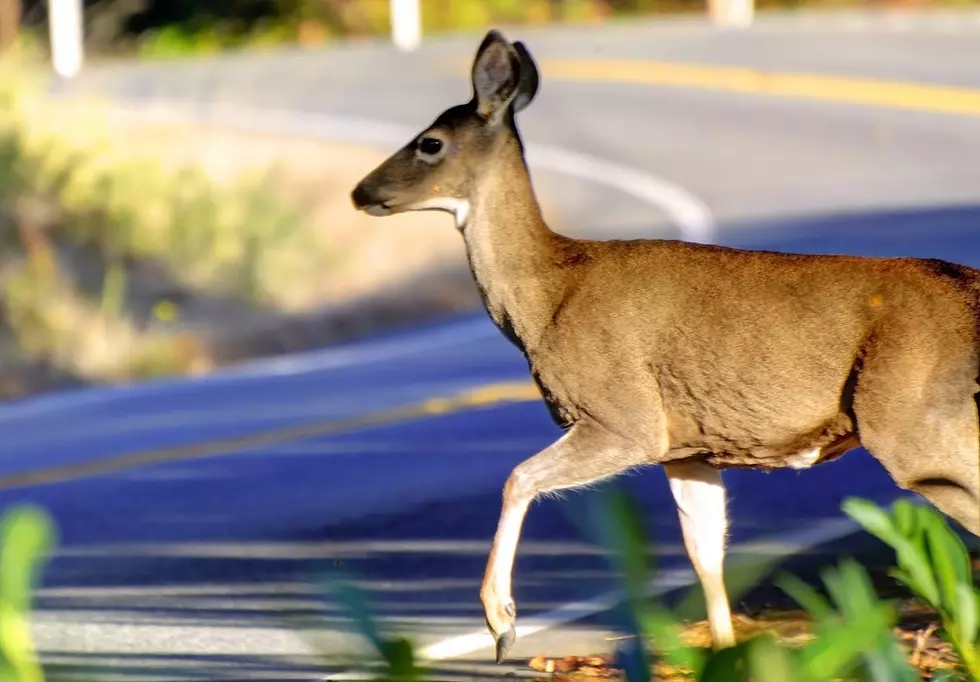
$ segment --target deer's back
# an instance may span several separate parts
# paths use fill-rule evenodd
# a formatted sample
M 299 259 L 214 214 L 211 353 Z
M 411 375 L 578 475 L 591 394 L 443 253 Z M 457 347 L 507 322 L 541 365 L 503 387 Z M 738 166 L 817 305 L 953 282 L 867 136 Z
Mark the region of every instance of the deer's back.
M 625 429 L 658 428 L 652 423 L 639 423 L 644 412 L 666 411 L 672 444 L 679 447 L 726 449 L 750 457 L 774 456 L 826 444 L 852 430 L 846 402 L 862 358 L 871 346 L 904 356 L 926 376 L 939 356 L 950 353 L 966 358 L 963 370 L 976 377 L 977 309 L 980 271 L 939 261 L 779 254 L 673 242 L 578 242 L 582 254 L 565 273 L 566 288 L 529 359 L 547 396 L 567 418 L 601 413 Z

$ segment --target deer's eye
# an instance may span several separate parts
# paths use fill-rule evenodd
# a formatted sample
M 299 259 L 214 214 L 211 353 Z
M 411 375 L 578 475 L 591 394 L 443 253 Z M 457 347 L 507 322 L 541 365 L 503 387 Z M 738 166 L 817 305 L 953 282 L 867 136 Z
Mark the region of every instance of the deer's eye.
M 442 140 L 432 137 L 423 137 L 418 144 L 418 149 L 423 155 L 432 156 L 438 154 L 441 150 L 443 146 Z

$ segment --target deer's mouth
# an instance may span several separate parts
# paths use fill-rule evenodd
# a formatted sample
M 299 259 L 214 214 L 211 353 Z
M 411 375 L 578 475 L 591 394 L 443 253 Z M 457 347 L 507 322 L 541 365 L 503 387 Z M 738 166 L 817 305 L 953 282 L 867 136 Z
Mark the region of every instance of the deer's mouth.
M 371 204 L 363 207 L 362 210 L 367 214 L 374 217 L 382 217 L 390 215 L 392 212 L 392 207 L 385 203 L 381 203 L 379 204 Z
M 376 217 L 381 217 L 390 215 L 396 211 L 395 201 L 392 197 L 385 198 L 383 193 L 380 193 L 373 189 L 369 189 L 370 185 L 366 184 L 366 181 L 363 181 L 355 187 L 351 194 L 351 199 L 355 209 Z

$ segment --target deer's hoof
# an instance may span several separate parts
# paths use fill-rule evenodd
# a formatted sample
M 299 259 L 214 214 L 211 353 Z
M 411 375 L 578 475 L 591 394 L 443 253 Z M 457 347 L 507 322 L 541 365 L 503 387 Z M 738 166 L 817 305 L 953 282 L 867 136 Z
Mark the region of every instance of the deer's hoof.
M 496 648 L 496 660 L 499 664 L 516 640 L 516 631 L 515 627 L 516 615 L 516 605 L 510 597 L 500 598 L 493 592 L 487 591 L 481 596 L 484 606 L 487 627 L 495 642 Z
M 504 659 L 507 653 L 516 641 L 516 630 L 512 625 L 509 629 L 496 637 L 496 663 L 501 663 Z

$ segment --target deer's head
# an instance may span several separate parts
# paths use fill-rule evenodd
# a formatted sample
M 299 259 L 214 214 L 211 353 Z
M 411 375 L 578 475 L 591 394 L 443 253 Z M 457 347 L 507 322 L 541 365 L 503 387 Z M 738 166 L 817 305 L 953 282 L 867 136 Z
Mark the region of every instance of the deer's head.
M 471 71 L 473 95 L 469 102 L 447 109 L 411 141 L 378 166 L 355 187 L 351 196 L 355 208 L 374 216 L 385 216 L 412 210 L 439 210 L 454 213 L 458 227 L 463 227 L 482 178 L 493 171 L 495 156 L 502 145 L 520 143 L 513 116 L 529 104 L 537 92 L 539 80 L 537 68 L 530 54 L 521 42 L 510 43 L 497 31 L 491 30 L 484 38 L 475 56 Z

